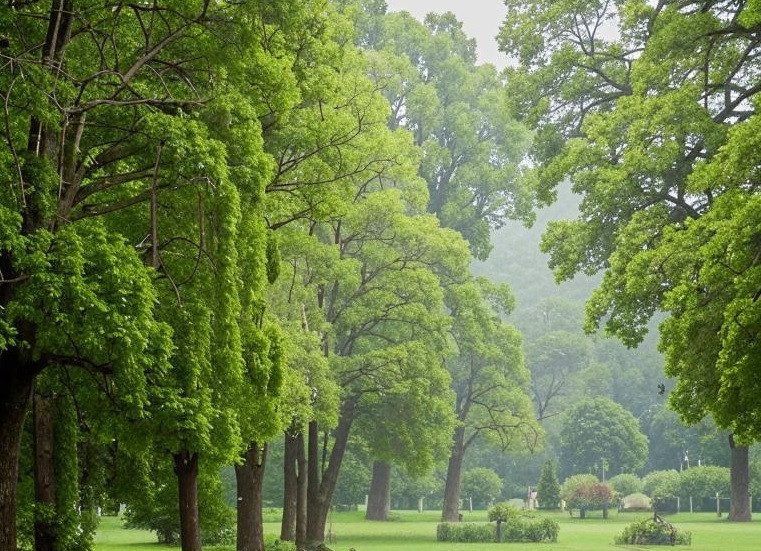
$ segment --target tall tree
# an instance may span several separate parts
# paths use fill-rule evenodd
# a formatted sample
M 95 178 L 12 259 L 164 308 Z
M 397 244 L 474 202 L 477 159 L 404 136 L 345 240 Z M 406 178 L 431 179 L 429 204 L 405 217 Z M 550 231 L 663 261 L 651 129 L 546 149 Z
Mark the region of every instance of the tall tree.
M 457 521 L 459 517 L 460 487 L 463 461 L 466 451 L 476 438 L 482 437 L 503 450 L 535 449 L 541 438 L 541 429 L 535 421 L 527 388 L 529 375 L 524 365 L 520 335 L 515 328 L 502 322 L 497 314 L 507 312 L 512 306 L 512 297 L 504 286 L 495 286 L 484 280 L 474 280 L 451 288 L 447 302 L 451 309 L 453 324 L 451 335 L 456 349 L 455 355 L 446 362 L 456 397 L 455 412 L 460 423 L 455 430 L 448 466 L 442 517 L 444 521 Z
M 439 15 L 430 13 L 422 24 L 405 12 L 388 14 L 378 8 L 378 2 L 363 2 L 364 10 L 360 10 L 358 43 L 369 50 L 373 61 L 372 76 L 386 83 L 382 90 L 393 108 L 389 123 L 391 128 L 408 128 L 423 153 L 419 173 L 426 181 L 429 193 L 428 210 L 439 218 L 443 226 L 457 230 L 469 242 L 473 256 L 484 260 L 491 249 L 490 234 L 509 218 L 532 219 L 531 191 L 522 178 L 519 164 L 530 139 L 525 128 L 511 117 L 504 94 L 505 83 L 492 65 L 476 65 L 475 41 L 463 32 L 462 23 L 450 12 Z
M 581 8 L 574 2 L 508 2 L 509 14 L 501 33 L 501 46 L 521 59 L 514 77 L 516 105 L 538 129 L 533 151 L 540 191 L 550 200 L 559 181 L 570 175 L 575 191 L 582 195 L 581 216 L 575 221 L 558 222 L 549 229 L 544 244 L 559 279 L 578 273 L 605 270 L 605 280 L 589 304 L 589 328 L 593 330 L 604 317 L 607 329 L 632 346 L 640 341 L 654 312 L 659 308 L 670 310 L 674 294 L 692 283 L 695 270 L 709 269 L 685 259 L 684 269 L 662 269 L 654 257 L 664 262 L 674 250 L 672 236 L 721 206 L 718 198 L 738 185 L 715 171 L 713 181 L 701 186 L 690 179 L 698 166 L 711 160 L 727 141 L 731 126 L 743 126 L 755 113 L 753 98 L 761 89 L 754 75 L 760 45 L 758 8 L 750 4 L 727 2 L 660 2 L 654 5 L 637 1 L 587 3 Z M 722 368 L 717 339 L 709 340 L 714 349 L 701 354 L 701 383 L 710 395 L 719 393 Z M 725 312 L 721 300 L 699 310 L 708 326 L 723 328 Z M 738 480 L 747 479 L 747 447 L 732 445 L 731 450 Z M 667 371 L 686 379 L 677 386 L 696 380 L 679 367 L 680 358 L 667 352 Z M 668 351 L 679 325 L 675 315 L 662 331 L 662 346 Z M 676 397 L 672 403 L 688 420 L 696 421 L 694 401 L 687 404 Z M 724 418 L 719 426 L 745 433 L 745 424 Z M 734 520 L 748 520 L 748 507 L 735 502 L 738 514 L 729 515 Z M 716 410 L 721 417 L 722 406 L 701 409 L 703 415 Z M 747 172 L 741 185 L 751 194 Z M 734 343 L 742 353 L 747 347 Z

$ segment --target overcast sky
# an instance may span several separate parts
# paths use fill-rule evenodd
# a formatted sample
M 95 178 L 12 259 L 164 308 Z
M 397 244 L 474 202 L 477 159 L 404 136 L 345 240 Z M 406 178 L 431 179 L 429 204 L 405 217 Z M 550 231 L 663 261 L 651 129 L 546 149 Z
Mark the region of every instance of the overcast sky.
M 429 12 L 442 13 L 448 11 L 452 11 L 463 24 L 464 31 L 468 36 L 477 40 L 480 63 L 492 63 L 499 68 L 505 67 L 507 60 L 506 56 L 498 51 L 495 38 L 506 13 L 506 7 L 501 0 L 386 0 L 390 11 L 407 11 L 420 20 Z

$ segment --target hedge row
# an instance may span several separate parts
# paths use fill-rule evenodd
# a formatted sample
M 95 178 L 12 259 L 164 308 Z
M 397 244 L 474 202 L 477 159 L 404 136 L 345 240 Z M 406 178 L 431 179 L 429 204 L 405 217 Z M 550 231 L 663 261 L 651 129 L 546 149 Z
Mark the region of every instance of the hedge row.
M 546 518 L 539 519 L 523 518 L 517 518 L 501 524 L 501 542 L 556 542 L 559 531 L 559 524 L 554 519 Z M 495 524 L 460 523 L 440 523 L 437 527 L 437 541 L 468 543 L 483 542 L 497 542 L 497 532 Z

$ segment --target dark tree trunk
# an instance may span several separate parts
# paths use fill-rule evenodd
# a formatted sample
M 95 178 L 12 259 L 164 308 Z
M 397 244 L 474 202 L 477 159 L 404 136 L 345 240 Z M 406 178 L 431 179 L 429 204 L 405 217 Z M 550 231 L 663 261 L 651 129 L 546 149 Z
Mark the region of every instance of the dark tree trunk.
M 299 432 L 297 436 L 297 445 L 296 449 L 297 459 L 297 486 L 296 509 L 296 540 L 297 546 L 303 546 L 307 539 L 308 483 L 308 470 L 307 459 L 304 444 L 304 437 L 303 432 Z
M 182 551 L 201 551 L 201 539 L 198 506 L 198 489 L 197 485 L 198 473 L 198 454 L 183 450 L 173 455 L 174 461 L 174 469 L 178 479 L 180 520 L 180 538 Z
M 262 508 L 262 492 L 266 458 L 266 446 L 260 448 L 254 442 L 244 455 L 244 460 L 243 464 L 235 466 L 237 489 L 237 551 L 264 551 L 264 542 Z
M 283 473 L 284 477 L 284 489 L 283 508 L 280 539 L 283 541 L 295 541 L 296 537 L 296 523 L 297 511 L 298 473 L 296 444 L 297 446 L 297 437 L 288 432 L 285 433 L 284 448 Z
M 749 465 L 749 450 L 747 446 L 742 446 L 736 445 L 733 437 L 730 433 L 729 439 L 731 458 L 730 469 L 731 485 L 730 510 L 728 520 L 734 522 L 746 522 L 751 521 L 750 488 Z
M 27 412 L 31 404 L 35 377 L 40 368 L 23 361 L 21 351 L 15 348 L 10 348 L 0 354 L 0 551 L 17 551 L 16 515 L 18 472 L 21 437 Z
M 34 422 L 34 475 L 35 503 L 52 513 L 56 512 L 56 493 L 54 455 L 54 440 L 55 436 L 54 415 L 54 398 L 35 393 L 33 400 Z M 35 518 L 34 527 L 34 545 L 35 551 L 55 551 L 57 535 L 53 516 L 45 514 Z
M 334 432 L 334 442 L 329 459 L 320 479 L 321 455 L 319 445 L 319 429 L 316 422 L 310 422 L 309 427 L 307 466 L 307 516 L 305 549 L 315 549 L 324 542 L 327 519 L 341 464 L 345 451 L 352 422 L 353 422 L 356 403 L 353 398 L 348 398 L 343 402 L 338 425 Z
M 391 465 L 387 462 L 376 460 L 373 464 L 373 471 L 370 489 L 367 509 L 365 517 L 368 520 L 387 521 L 390 508 L 390 491 Z
M 464 427 L 461 426 L 455 429 L 451 454 L 449 460 L 445 487 L 444 502 L 442 517 L 442 522 L 459 522 L 460 484 L 463 458 L 465 449 L 464 442 Z

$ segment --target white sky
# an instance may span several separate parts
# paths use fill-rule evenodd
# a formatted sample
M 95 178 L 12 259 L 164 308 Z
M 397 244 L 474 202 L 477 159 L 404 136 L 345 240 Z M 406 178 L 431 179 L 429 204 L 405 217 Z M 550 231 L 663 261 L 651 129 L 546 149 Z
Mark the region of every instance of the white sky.
M 443 13 L 449 11 L 453 12 L 463 24 L 463 28 L 468 37 L 476 39 L 478 44 L 479 63 L 491 63 L 501 69 L 507 65 L 508 58 L 498 50 L 495 38 L 504 19 L 507 11 L 505 6 L 501 0 L 386 0 L 390 11 L 407 11 L 420 20 L 429 12 Z

